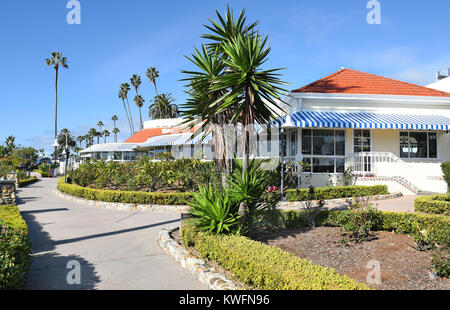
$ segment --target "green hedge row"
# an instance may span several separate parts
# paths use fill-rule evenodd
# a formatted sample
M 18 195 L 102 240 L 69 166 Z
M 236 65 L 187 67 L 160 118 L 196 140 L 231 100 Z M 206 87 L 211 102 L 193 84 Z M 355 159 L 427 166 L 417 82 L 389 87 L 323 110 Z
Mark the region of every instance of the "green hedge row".
M 445 180 L 447 184 L 448 191 L 450 194 L 450 162 L 445 162 L 441 164 L 442 172 L 443 170 L 444 180 Z
M 315 188 L 313 200 L 323 200 L 343 198 L 358 197 L 378 195 L 384 195 L 389 194 L 388 189 L 386 185 L 377 185 L 375 186 L 351 186 L 329 187 Z M 302 201 L 311 200 L 310 195 L 309 189 L 293 189 L 289 190 L 286 190 L 286 199 L 289 201 Z
M 20 180 L 19 181 L 19 187 L 21 187 L 34 183 L 38 181 L 38 178 L 36 177 L 29 177 L 31 178 Z
M 219 236 L 203 232 L 197 232 L 194 223 L 195 219 L 190 219 L 183 222 L 182 231 L 182 237 L 184 245 L 193 245 L 202 257 L 216 262 L 232 273 L 239 280 L 253 287 L 268 290 L 366 290 L 370 288 L 364 284 L 361 284 L 350 278 L 339 274 L 333 269 L 323 267 L 284 251 L 276 247 L 269 246 L 260 242 L 254 241 L 242 236 Z
M 416 213 L 379 212 L 376 212 L 372 230 L 377 231 L 392 231 L 397 233 L 413 235 L 417 234 L 421 231 L 426 231 L 432 241 L 445 246 L 450 246 L 450 217 L 443 215 Z M 309 223 L 308 214 L 304 211 L 281 211 L 280 214 L 281 219 L 279 221 L 280 225 L 286 228 L 302 228 L 309 227 Z M 341 220 L 345 217 L 338 217 L 344 211 L 334 211 L 322 210 L 317 212 L 316 222 L 316 226 L 330 226 L 339 227 L 343 224 Z
M 19 211 L 19 209 L 15 206 L 2 205 L 0 208 L 0 289 L 20 289 L 24 288 L 25 283 L 31 260 L 31 243 L 28 234 L 28 228 Z
M 445 215 L 450 216 L 450 194 L 445 195 L 440 195 L 428 196 L 420 197 L 415 200 L 415 211 L 427 213 L 432 214 L 441 214 Z
M 191 201 L 193 197 L 191 193 L 155 193 L 149 192 L 127 191 L 104 190 L 82 187 L 78 185 L 65 183 L 63 177 L 58 182 L 57 186 L 60 191 L 73 196 L 90 200 L 109 202 L 127 203 L 136 204 L 147 204 L 170 205 L 185 205 L 187 201 Z

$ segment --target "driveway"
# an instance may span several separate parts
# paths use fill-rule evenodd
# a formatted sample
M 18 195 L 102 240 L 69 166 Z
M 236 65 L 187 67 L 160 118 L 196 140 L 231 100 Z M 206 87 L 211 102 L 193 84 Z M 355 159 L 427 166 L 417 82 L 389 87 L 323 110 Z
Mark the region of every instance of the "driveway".
M 158 233 L 162 228 L 179 224 L 180 215 L 176 213 L 135 212 L 103 209 L 85 206 L 65 200 L 54 194 L 57 179 L 41 179 L 40 181 L 18 191 L 18 202 L 20 210 L 29 227 L 29 232 L 33 247 L 33 260 L 27 283 L 27 289 L 148 289 L 179 290 L 206 289 L 192 275 L 163 253 L 157 243 Z M 76 281 L 76 270 L 79 262 L 80 269 L 80 283 L 68 284 L 67 277 Z

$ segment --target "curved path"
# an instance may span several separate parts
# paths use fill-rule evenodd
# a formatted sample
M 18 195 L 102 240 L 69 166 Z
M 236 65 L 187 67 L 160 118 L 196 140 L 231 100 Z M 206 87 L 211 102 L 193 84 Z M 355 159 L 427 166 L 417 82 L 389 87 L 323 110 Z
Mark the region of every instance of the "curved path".
M 167 289 L 206 289 L 191 274 L 162 252 L 157 243 L 158 232 L 164 227 L 179 224 L 180 215 L 176 213 L 130 212 L 89 207 L 65 200 L 54 194 L 57 179 L 41 179 L 40 181 L 18 191 L 18 202 L 20 210 L 29 227 L 29 232 L 33 247 L 33 260 L 27 283 L 27 289 Z M 76 267 L 67 268 L 69 261 L 78 261 L 81 267 L 80 284 L 69 284 L 66 276 L 74 274 Z

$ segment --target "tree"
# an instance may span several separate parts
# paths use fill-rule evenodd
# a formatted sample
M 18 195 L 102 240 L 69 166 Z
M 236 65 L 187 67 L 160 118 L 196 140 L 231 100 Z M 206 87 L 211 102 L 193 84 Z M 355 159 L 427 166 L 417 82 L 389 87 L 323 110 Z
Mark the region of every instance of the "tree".
M 117 142 L 117 134 L 121 131 L 116 127 L 115 127 L 112 132 L 113 132 L 114 136 L 114 140 L 116 144 Z
M 101 127 L 105 124 L 101 121 L 98 121 L 97 125 L 99 128 L 100 133 L 101 131 Z
M 141 84 L 141 78 L 139 75 L 135 74 L 133 74 L 133 75 L 130 79 L 131 84 L 134 88 L 136 93 L 135 101 L 134 99 L 136 105 L 139 107 L 140 123 L 140 129 L 143 129 L 143 125 L 141 112 L 141 108 L 144 102 L 144 99 L 140 96 L 138 91 L 139 87 Z M 140 104 L 142 105 L 138 105 L 138 103 Z
M 0 145 L 0 158 L 2 157 L 6 157 L 10 154 L 9 153 L 7 149 L 4 145 Z
M 82 143 L 85 139 L 85 138 L 84 134 L 83 136 L 78 136 L 76 139 L 78 142 L 80 146 L 81 149 L 82 147 Z
M 57 138 L 57 122 L 58 102 L 58 76 L 59 68 L 60 66 L 67 69 L 68 67 L 67 63 L 67 59 L 66 57 L 62 57 L 62 53 L 60 52 L 52 52 L 52 57 L 45 60 L 46 65 L 48 66 L 52 66 L 55 70 L 56 77 L 55 80 L 55 124 L 54 133 L 55 141 Z M 56 151 L 56 146 L 55 148 L 55 153 Z
M 5 145 L 7 152 L 8 156 L 12 154 L 12 153 L 16 147 L 15 142 L 15 136 L 11 135 L 12 136 L 8 136 L 5 141 Z
M 154 85 L 156 96 L 158 96 L 158 90 L 156 84 L 156 80 L 159 76 L 159 72 L 155 67 L 151 67 L 147 69 L 146 74 L 146 75 L 151 83 Z
M 203 45 L 202 52 L 196 51 L 191 60 L 201 71 L 183 71 L 190 76 L 187 79 L 191 99 L 184 114 L 191 120 L 196 116 L 201 116 L 205 124 L 214 124 L 215 116 L 221 113 L 229 113 L 230 118 L 225 121 L 231 124 L 237 123 L 242 125 L 241 139 L 243 148 L 242 169 L 243 176 L 248 171 L 249 153 L 249 131 L 255 123 L 266 125 L 279 116 L 274 108 L 279 108 L 277 100 L 281 100 L 280 95 L 285 95 L 287 91 L 280 87 L 288 84 L 280 80 L 278 72 L 283 69 L 273 69 L 263 70 L 262 66 L 266 63 L 271 49 L 267 42 L 268 38 L 261 35 L 252 27 L 251 32 L 245 25 L 245 11 L 242 11 L 238 19 L 235 23 L 232 11 L 229 7 L 225 19 L 217 12 L 221 25 L 212 21 L 213 26 L 205 26 L 214 33 L 203 37 L 210 39 L 209 49 Z M 223 69 L 217 76 L 211 77 L 212 81 L 205 78 L 209 76 L 208 70 L 210 60 Z M 248 206 L 242 203 L 239 211 L 241 216 L 240 220 L 242 224 L 246 223 L 246 217 L 248 213 Z M 214 94 L 224 94 L 218 98 L 208 98 L 210 92 Z M 202 98 L 210 99 L 203 104 L 198 101 Z M 201 104 L 200 108 L 193 103 Z M 239 29 L 246 29 L 246 31 L 239 31 Z
M 140 129 L 143 129 L 143 123 L 142 118 L 141 109 L 145 101 L 143 97 L 140 95 L 136 95 L 134 99 L 135 106 L 136 105 L 139 109 L 140 125 Z
M 120 85 L 119 99 L 120 97 L 123 101 L 124 105 L 127 115 L 129 121 L 130 129 L 132 136 L 134 133 L 134 129 L 133 120 L 131 112 L 131 110 L 128 99 L 128 93 L 130 89 L 130 85 L 128 83 L 124 83 Z M 127 102 L 128 110 L 126 109 L 125 104 L 125 99 Z
M 98 132 L 95 128 L 91 128 L 88 132 L 88 141 L 89 146 L 93 145 L 94 141 L 93 143 L 95 137 L 98 137 Z
M 57 137 L 57 141 L 59 145 L 59 151 L 60 153 L 65 150 L 74 150 L 77 145 L 77 143 L 74 137 L 70 131 L 66 128 L 65 128 L 60 131 L 60 132 Z
M 113 115 L 111 119 L 113 121 L 114 127 L 113 125 L 114 129 L 116 127 L 116 123 L 118 120 L 118 116 L 117 115 Z
M 104 143 L 106 143 L 107 136 L 108 138 L 110 136 L 110 132 L 108 130 L 104 130 L 102 133 L 104 137 Z
M 149 117 L 153 119 L 160 119 L 175 118 L 179 116 L 179 110 L 177 105 L 173 103 L 175 100 L 170 93 L 162 94 L 155 97 L 152 103 L 149 108 Z

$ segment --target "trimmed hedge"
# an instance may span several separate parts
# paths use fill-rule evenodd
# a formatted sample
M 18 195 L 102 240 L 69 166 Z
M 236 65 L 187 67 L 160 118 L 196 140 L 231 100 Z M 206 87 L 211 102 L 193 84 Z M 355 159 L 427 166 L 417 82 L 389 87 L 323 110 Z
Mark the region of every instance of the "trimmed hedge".
M 84 187 L 74 184 L 69 184 L 64 182 L 64 177 L 58 180 L 57 187 L 60 191 L 73 196 L 90 200 L 109 202 L 140 204 L 176 205 L 185 205 L 187 201 L 191 201 L 193 197 L 191 193 L 160 193 L 150 192 L 128 191 L 103 190 Z
M 441 164 L 442 172 L 443 170 L 444 180 L 445 180 L 447 184 L 448 191 L 450 194 L 450 162 L 445 162 Z
M 265 290 L 365 290 L 370 289 L 367 285 L 359 283 L 349 277 L 340 275 L 333 269 L 320 266 L 277 248 L 241 236 L 225 235 L 219 236 L 208 233 L 195 231 L 194 219 L 183 221 L 182 232 L 183 244 L 188 245 L 193 245 L 202 257 L 215 261 L 232 273 L 238 279 L 244 283 Z
M 357 197 L 379 195 L 384 195 L 389 194 L 388 189 L 386 185 L 376 185 L 374 186 L 351 186 L 329 187 L 315 188 L 313 200 L 323 200 L 343 198 Z M 291 202 L 296 201 L 303 201 L 310 200 L 310 194 L 309 189 L 291 189 L 286 191 L 286 199 Z
M 20 180 L 19 181 L 19 187 L 27 186 L 28 185 L 34 183 L 38 181 L 38 178 L 36 177 L 29 177 L 31 178 Z
M 415 211 L 427 213 L 432 214 L 441 214 L 445 215 L 450 216 L 450 194 L 446 195 L 440 195 L 428 196 L 420 197 L 415 200 Z
M 23 289 L 25 284 L 26 278 L 31 261 L 31 243 L 28 234 L 28 228 L 19 211 L 18 206 L 12 206 L 4 205 L 0 207 L 0 289 Z
M 396 233 L 415 235 L 422 231 L 426 231 L 432 241 L 445 246 L 450 246 L 450 216 L 416 213 L 381 212 L 376 213 L 372 230 L 377 231 L 392 231 Z M 282 226 L 288 228 L 302 228 L 309 227 L 308 214 L 304 211 L 281 211 L 280 213 Z M 316 219 L 316 226 L 327 226 L 340 227 L 343 223 L 341 222 L 343 217 L 338 216 L 345 211 L 334 211 L 322 210 L 318 212 Z

